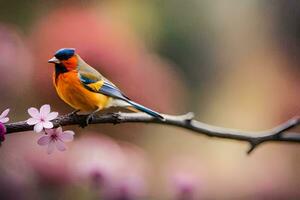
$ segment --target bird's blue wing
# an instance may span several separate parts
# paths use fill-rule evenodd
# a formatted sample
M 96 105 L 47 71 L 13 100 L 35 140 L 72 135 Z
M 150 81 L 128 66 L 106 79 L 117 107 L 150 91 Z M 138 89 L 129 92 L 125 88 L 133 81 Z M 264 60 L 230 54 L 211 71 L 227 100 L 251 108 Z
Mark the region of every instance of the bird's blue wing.
M 93 92 L 98 93 L 104 94 L 104 95 L 119 99 L 125 100 L 126 101 L 130 99 L 124 95 L 118 88 L 105 78 L 100 79 L 99 77 L 93 76 L 93 74 L 87 73 L 79 73 L 79 78 L 84 87 Z
M 125 100 L 129 100 L 129 98 L 122 93 L 118 88 L 108 81 L 106 80 L 104 80 L 104 82 L 101 88 L 100 88 L 99 92 L 108 96 L 110 96 L 116 98 Z
M 88 84 L 95 83 L 102 80 L 103 78 L 97 74 L 95 74 L 88 72 L 79 71 L 78 74 L 78 76 L 82 84 Z
M 100 89 L 99 92 L 108 96 L 124 100 L 136 109 L 149 114 L 150 115 L 157 118 L 164 119 L 164 117 L 157 112 L 146 107 L 142 105 L 132 101 L 127 97 L 115 86 L 110 83 L 111 82 L 104 81 L 104 83 Z
M 113 84 L 109 81 L 103 77 L 99 79 L 99 76 L 95 76 L 91 73 L 79 73 L 79 78 L 81 82 L 84 86 L 86 88 L 92 92 L 103 94 L 107 96 L 111 97 L 125 101 L 135 108 L 152 116 L 161 119 L 165 119 L 162 115 L 157 112 L 137 103 L 132 101 L 126 96 Z

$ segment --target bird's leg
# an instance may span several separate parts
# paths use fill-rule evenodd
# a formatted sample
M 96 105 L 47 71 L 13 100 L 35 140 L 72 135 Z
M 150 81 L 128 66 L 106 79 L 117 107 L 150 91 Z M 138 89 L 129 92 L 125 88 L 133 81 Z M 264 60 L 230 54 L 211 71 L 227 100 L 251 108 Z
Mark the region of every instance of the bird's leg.
M 84 128 L 92 121 L 94 114 L 100 110 L 100 108 L 98 108 L 98 109 L 87 115 L 85 121 L 79 124 L 81 125 L 78 125 L 82 128 Z
M 80 109 L 76 109 L 78 110 L 74 110 L 73 112 L 69 113 L 69 116 L 72 116 L 77 115 L 78 112 L 80 112 Z
M 86 123 L 87 125 L 91 122 L 93 118 L 95 113 L 97 113 L 100 109 L 99 107 L 98 109 L 89 114 L 86 119 Z
M 86 125 L 88 125 L 92 120 L 95 112 L 90 113 L 92 114 L 87 115 L 86 120 Z

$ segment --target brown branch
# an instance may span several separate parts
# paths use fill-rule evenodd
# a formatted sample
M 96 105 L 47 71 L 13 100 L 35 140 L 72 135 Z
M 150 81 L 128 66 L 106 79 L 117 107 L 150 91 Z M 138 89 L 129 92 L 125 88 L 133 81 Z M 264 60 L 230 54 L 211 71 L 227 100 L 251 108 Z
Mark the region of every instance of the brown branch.
M 193 131 L 199 134 L 203 134 L 210 137 L 215 137 L 228 139 L 235 140 L 245 141 L 250 144 L 250 148 L 247 153 L 251 153 L 257 146 L 263 143 L 271 141 L 280 142 L 287 142 L 300 143 L 300 133 L 291 133 L 287 131 L 300 124 L 300 117 L 295 117 L 276 127 L 269 130 L 258 132 L 247 132 L 213 126 L 197 121 L 193 119 L 194 117 L 193 113 L 188 113 L 184 115 L 177 116 L 169 115 L 162 115 L 166 118 L 164 121 L 154 118 L 146 114 L 142 113 L 122 113 L 121 112 L 117 113 L 100 115 L 95 115 L 92 119 L 90 124 L 113 123 L 111 124 L 128 123 L 153 123 L 166 125 L 170 125 L 180 127 Z M 84 123 L 87 116 L 70 114 L 66 115 L 60 116 L 56 119 L 52 121 L 55 127 L 61 126 L 74 125 L 79 125 Z M 6 124 L 7 134 L 13 133 L 33 130 L 33 126 L 28 125 L 25 120 L 24 121 Z

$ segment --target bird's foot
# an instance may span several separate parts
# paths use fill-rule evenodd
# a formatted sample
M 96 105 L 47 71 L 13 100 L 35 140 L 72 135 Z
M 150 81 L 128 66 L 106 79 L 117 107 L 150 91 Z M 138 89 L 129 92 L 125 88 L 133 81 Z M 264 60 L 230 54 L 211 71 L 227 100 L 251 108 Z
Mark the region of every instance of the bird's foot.
M 89 114 L 86 118 L 86 122 L 87 126 L 90 122 L 92 122 L 94 115 L 94 113 Z
M 79 126 L 82 128 L 84 128 L 89 125 L 92 121 L 94 116 L 94 113 L 90 113 L 92 114 L 86 115 L 85 119 L 84 119 L 79 122 Z

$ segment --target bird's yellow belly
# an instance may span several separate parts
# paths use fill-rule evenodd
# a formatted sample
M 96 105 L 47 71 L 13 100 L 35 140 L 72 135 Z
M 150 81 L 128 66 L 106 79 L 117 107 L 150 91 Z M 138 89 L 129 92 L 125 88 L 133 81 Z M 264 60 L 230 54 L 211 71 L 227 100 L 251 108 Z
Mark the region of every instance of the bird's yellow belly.
M 66 73 L 60 74 L 56 79 L 54 76 L 54 84 L 59 97 L 72 107 L 81 111 L 86 112 L 92 112 L 98 109 L 100 110 L 104 108 L 108 103 L 109 99 L 110 98 L 106 96 L 98 93 L 92 92 L 88 90 L 81 84 L 79 80 L 76 72 L 68 72 Z

